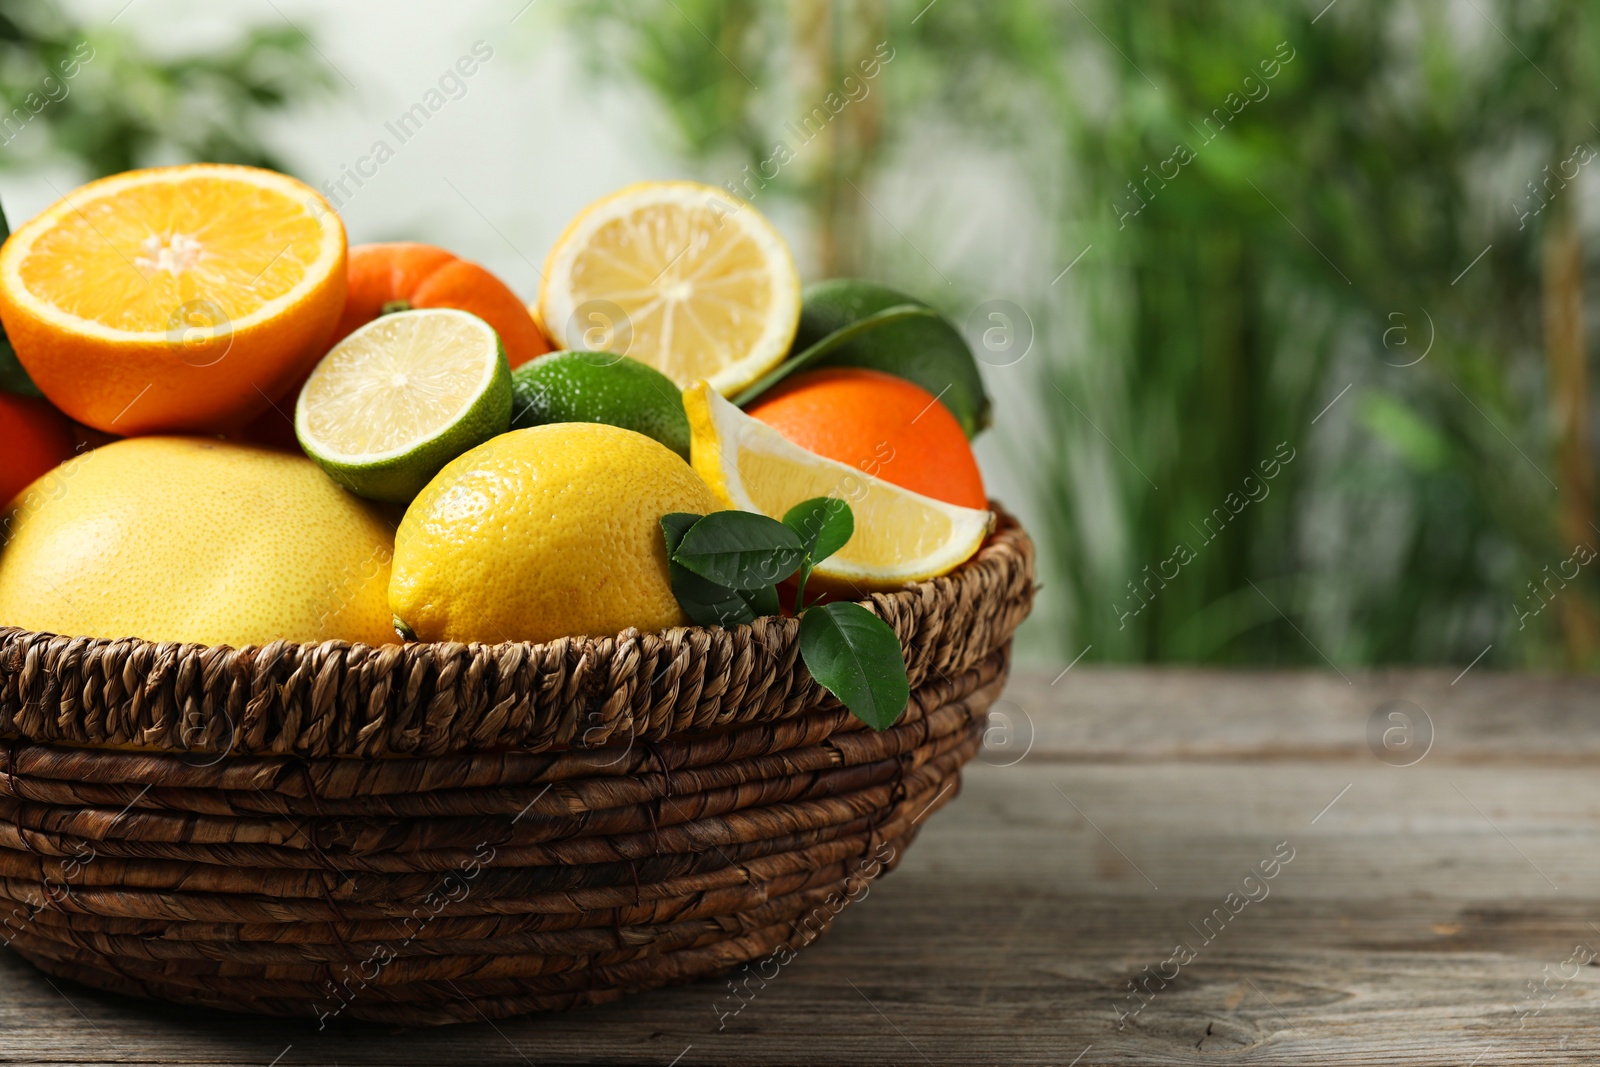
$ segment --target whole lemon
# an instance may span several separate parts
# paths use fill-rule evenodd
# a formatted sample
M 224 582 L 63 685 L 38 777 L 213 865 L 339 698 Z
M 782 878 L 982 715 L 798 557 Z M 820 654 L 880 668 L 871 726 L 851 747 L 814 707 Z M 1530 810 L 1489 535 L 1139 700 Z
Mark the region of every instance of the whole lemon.
M 559 423 L 512 431 L 467 452 L 446 465 L 411 504 L 397 532 L 389 601 L 395 617 L 422 641 L 546 641 L 562 636 L 611 634 L 631 626 L 648 632 L 687 623 L 671 590 L 660 518 L 671 512 L 707 513 L 723 509 L 707 486 L 681 458 L 660 443 L 637 432 L 603 424 Z
M 395 641 L 385 600 L 393 538 L 379 511 L 335 485 L 306 457 L 203 438 L 146 437 L 121 440 L 71 459 L 34 482 L 13 501 L 0 532 L 0 624 L 67 635 L 239 645 L 335 639 L 376 644 Z

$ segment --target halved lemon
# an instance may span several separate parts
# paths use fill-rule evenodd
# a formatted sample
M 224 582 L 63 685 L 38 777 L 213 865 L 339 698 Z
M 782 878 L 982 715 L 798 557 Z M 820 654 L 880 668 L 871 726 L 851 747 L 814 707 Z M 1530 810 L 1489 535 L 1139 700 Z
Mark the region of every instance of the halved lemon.
M 807 451 L 718 395 L 706 382 L 698 382 L 683 393 L 691 430 L 691 460 L 693 467 L 727 506 L 780 518 L 794 505 L 817 496 L 835 496 L 851 504 L 856 531 L 844 548 L 817 567 L 817 578 L 862 589 L 891 588 L 948 573 L 978 551 L 994 518 L 990 511 L 955 506 L 906 490 L 850 466 Z
M 511 374 L 503 345 L 492 328 L 477 316 L 455 309 L 434 308 L 391 313 L 370 322 L 345 338 L 320 361 L 301 390 L 295 411 L 295 432 L 303 450 L 340 484 L 369 499 L 408 504 L 448 461 L 509 429 L 512 399 Z
M 82 423 L 119 435 L 174 431 L 220 431 L 239 426 L 280 397 L 322 354 L 341 313 L 346 290 L 346 236 L 339 218 L 315 190 L 285 175 L 250 167 L 202 164 L 125 172 L 77 189 L 17 230 L 0 251 L 0 321 L 31 378 L 56 405 Z
M 781 236 L 754 208 L 716 187 L 692 182 L 649 182 L 632 185 L 587 207 L 567 228 L 548 256 L 536 317 L 560 348 L 613 351 L 653 366 L 681 387 L 705 378 L 720 392 L 731 393 L 751 383 L 785 358 L 796 331 L 801 304 L 799 279 L 790 251 Z

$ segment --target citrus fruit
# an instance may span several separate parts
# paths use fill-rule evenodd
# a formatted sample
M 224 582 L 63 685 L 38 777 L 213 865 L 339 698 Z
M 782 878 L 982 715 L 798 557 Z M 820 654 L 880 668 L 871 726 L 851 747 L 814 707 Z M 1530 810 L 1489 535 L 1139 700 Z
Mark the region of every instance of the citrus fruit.
M 842 366 L 875 369 L 910 380 L 940 398 L 970 439 L 991 423 L 991 403 L 972 352 L 961 334 L 946 319 L 917 317 L 889 323 L 847 343 L 817 361 L 813 367 Z M 899 303 L 926 306 L 923 301 L 875 283 L 855 278 L 837 278 L 807 286 L 793 349 L 797 354 L 834 331 Z
M 662 374 L 635 360 L 602 352 L 566 351 L 547 356 L 512 372 L 512 427 L 521 428 L 560 422 L 602 423 L 630 429 L 655 439 L 687 460 L 689 456 L 689 431 L 679 388 Z
M 691 468 L 665 446 L 637 432 L 602 424 L 566 423 L 515 430 L 479 446 L 447 465 L 410 506 L 398 530 L 389 601 L 396 620 L 424 641 L 546 641 L 565 635 L 608 635 L 630 627 L 652 631 L 686 623 L 671 589 L 660 517 L 673 512 L 707 513 L 721 509 L 717 499 Z
M 128 172 L 91 183 L 71 193 L 16 231 L 0 251 L 0 321 L 31 379 L 56 406 L 79 422 L 120 436 L 182 430 L 216 432 L 242 425 L 289 389 L 325 350 L 344 303 L 346 239 L 340 219 L 313 189 L 285 175 L 249 167 L 199 164 Z
M 439 308 L 392 313 L 362 326 L 332 349 L 317 366 L 302 389 L 295 410 L 295 431 L 302 448 L 337 482 L 367 498 L 405 504 L 451 459 L 508 429 L 511 409 L 510 371 L 498 337 L 485 321 L 464 311 Z
M 786 380 L 746 409 L 748 414 L 779 431 L 788 440 L 804 448 L 923 495 L 967 508 L 986 509 L 987 499 L 978 465 L 967 439 L 955 417 L 930 393 L 910 381 L 877 371 L 854 368 L 834 368 L 802 373 Z
M 800 305 L 798 277 L 791 254 L 779 233 L 753 208 L 716 187 L 692 182 L 649 182 L 632 185 L 587 207 L 568 227 L 547 257 L 539 304 L 539 320 L 563 349 L 610 349 L 652 366 L 681 386 L 703 378 L 725 394 L 744 387 L 783 359 L 793 338 Z
M 550 346 L 524 304 L 500 279 L 482 267 L 435 246 L 411 242 L 361 244 L 350 249 L 348 260 L 348 290 L 342 315 L 334 334 L 335 342 L 382 314 L 400 310 L 445 307 L 467 311 L 485 320 L 500 337 L 512 369 L 550 351 Z
M 993 517 L 989 511 L 960 507 L 909 491 L 855 467 L 807 451 L 718 395 L 705 383 L 697 383 L 683 393 L 692 436 L 692 464 L 724 505 L 781 519 L 796 504 L 823 495 L 848 501 L 854 514 L 854 533 L 844 547 L 817 566 L 816 577 L 826 583 L 863 589 L 890 588 L 947 573 L 974 554 L 985 539 Z
M 379 643 L 394 640 L 385 596 L 392 549 L 390 530 L 375 509 L 335 486 L 306 458 L 209 439 L 153 436 L 113 442 L 69 461 L 51 473 L 51 492 L 23 492 L 8 517 L 10 540 L 0 559 L 0 623 L 66 635 L 235 645 L 340 640 Z
M 72 427 L 68 420 L 42 399 L 0 392 L 0 451 L 6 456 L 0 463 L 0 506 L 4 506 L 32 482 L 73 455 L 76 442 Z

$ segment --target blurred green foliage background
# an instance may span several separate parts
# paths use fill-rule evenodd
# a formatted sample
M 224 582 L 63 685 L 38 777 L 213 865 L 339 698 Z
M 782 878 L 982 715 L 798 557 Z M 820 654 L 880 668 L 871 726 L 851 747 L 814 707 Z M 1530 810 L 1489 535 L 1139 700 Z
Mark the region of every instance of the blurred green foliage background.
M 1600 8 L 1574 0 L 1229 1 L 961 0 L 572 0 L 542 6 L 550 46 L 580 50 L 592 83 L 646 102 L 659 140 L 688 173 L 739 192 L 801 234 L 812 277 L 862 273 L 929 299 L 961 325 L 986 301 L 1008 301 L 1033 340 L 1025 358 L 988 358 L 984 371 L 1000 407 L 993 443 L 1040 547 L 1043 589 L 1027 652 L 1039 660 L 1163 661 L 1351 667 L 1412 662 L 1593 669 L 1600 661 L 1589 310 L 1600 125 Z M 85 159 L 95 173 L 191 157 L 275 164 L 258 131 L 262 117 L 335 87 L 297 30 L 249 32 L 225 55 L 153 58 L 112 28 L 89 35 L 94 52 L 68 96 L 38 113 L 52 134 L 39 150 Z M 82 36 L 21 0 L 0 0 L 0 94 L 13 114 Z M 28 164 L 0 147 L 0 166 Z
M 1038 0 L 892 5 L 866 0 L 605 0 L 570 7 L 600 77 L 633 79 L 660 100 L 663 136 L 710 181 L 747 183 L 811 108 L 886 42 L 894 60 L 758 193 L 758 202 L 789 200 L 804 210 L 822 273 L 868 273 L 936 301 L 956 320 L 985 298 L 1009 298 L 1030 318 L 1036 339 L 1027 359 L 986 370 L 1001 398 L 1036 400 L 1035 419 L 997 419 L 1012 469 L 1028 481 L 1046 581 L 1033 651 L 1065 663 L 1092 644 L 1089 659 L 1323 665 L 1449 662 L 1593 668 L 1597 661 L 1595 527 L 1583 192 L 1593 195 L 1600 114 L 1600 8 L 1572 0 L 1401 0 L 1391 3 Z M 927 255 L 974 205 L 930 200 L 913 221 L 890 225 L 880 206 L 957 174 L 976 155 L 1000 178 L 987 196 L 1007 199 L 1042 243 L 1044 268 L 1021 279 L 991 258 Z
M 116 26 L 116 20 L 90 30 L 74 24 L 57 5 L 25 0 L 0 0 L 0 167 L 29 167 L 62 155 L 80 162 L 91 175 L 100 176 L 136 167 L 197 160 L 281 167 L 283 162 L 263 144 L 263 118 L 331 87 L 331 78 L 308 39 L 289 25 L 248 31 L 227 48 L 173 56 L 159 55 Z M 35 122 L 44 136 L 20 136 Z

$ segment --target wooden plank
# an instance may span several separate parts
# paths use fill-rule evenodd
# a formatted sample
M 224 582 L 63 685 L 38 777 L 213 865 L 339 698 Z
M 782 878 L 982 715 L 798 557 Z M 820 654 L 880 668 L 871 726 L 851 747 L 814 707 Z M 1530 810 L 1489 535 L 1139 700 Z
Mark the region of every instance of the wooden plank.
M 1353 696 L 1340 680 L 1160 672 L 1141 703 L 1136 672 L 1074 672 L 1052 689 L 1049 675 L 1024 679 L 1017 692 L 1034 698 L 1040 743 L 1019 763 L 998 749 L 971 765 L 962 797 L 930 819 L 902 866 L 841 915 L 834 930 L 763 986 L 752 979 L 742 1001 L 707 981 L 585 1011 L 428 1031 L 256 1019 L 139 1002 L 45 979 L 11 954 L 0 954 L 0 1064 L 512 1064 L 562 1062 L 665 1064 L 1199 1064 L 1223 1055 L 1238 1063 L 1566 1064 L 1600 1059 L 1600 966 L 1565 963 L 1600 944 L 1600 779 L 1585 767 L 1561 765 L 1562 745 L 1587 745 L 1595 689 L 1558 680 L 1492 679 L 1487 691 L 1436 705 L 1462 745 L 1450 759 L 1437 749 L 1412 767 L 1388 766 L 1345 736 L 1379 686 Z M 1491 756 L 1491 713 L 1515 701 L 1531 725 L 1515 732 L 1514 756 Z M 1294 755 L 1295 722 L 1344 754 L 1307 760 Z M 1294 852 L 1271 880 L 1246 883 L 1244 875 L 1285 848 Z M 1177 974 L 1137 998 L 1127 985 L 1148 969 Z M 1451 677 L 1431 674 L 1398 679 L 1425 697 Z M 1095 759 L 1072 747 L 1087 739 L 1117 758 Z M 1195 953 L 1187 963 L 1169 964 L 1180 940 Z M 1160 716 L 1177 732 L 1150 737 Z
M 1587 764 L 1600 754 L 1600 679 L 1495 673 L 1480 668 L 1339 675 L 1326 672 L 1225 672 L 1201 669 L 1095 669 L 1078 666 L 1063 674 L 1021 673 L 1013 678 L 997 707 L 1015 721 L 1014 752 L 1026 748 L 1030 737 L 1036 757 L 1096 761 L 1141 759 L 1369 759 L 1367 725 L 1374 712 L 1391 701 L 1409 701 L 1421 709 L 1435 736 L 1428 760 L 1452 762 L 1528 762 Z

